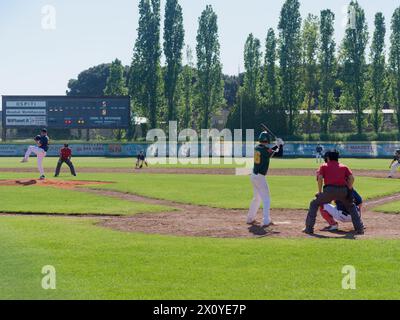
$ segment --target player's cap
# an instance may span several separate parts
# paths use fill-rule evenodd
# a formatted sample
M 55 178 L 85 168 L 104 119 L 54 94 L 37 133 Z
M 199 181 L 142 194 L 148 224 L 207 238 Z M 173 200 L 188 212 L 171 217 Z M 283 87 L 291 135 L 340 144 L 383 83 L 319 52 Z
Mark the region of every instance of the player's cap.
M 47 133 L 47 129 L 46 128 L 42 128 L 41 131 L 41 132 L 46 133 Z
M 270 143 L 270 137 L 268 133 L 266 132 L 262 132 L 259 137 L 258 141 L 262 143 Z
M 400 154 L 400 149 L 396 150 L 397 151 L 395 152 Z
M 340 153 L 336 150 L 333 150 L 326 152 L 324 156 L 324 159 L 327 163 L 328 159 L 334 161 L 338 161 L 340 157 Z

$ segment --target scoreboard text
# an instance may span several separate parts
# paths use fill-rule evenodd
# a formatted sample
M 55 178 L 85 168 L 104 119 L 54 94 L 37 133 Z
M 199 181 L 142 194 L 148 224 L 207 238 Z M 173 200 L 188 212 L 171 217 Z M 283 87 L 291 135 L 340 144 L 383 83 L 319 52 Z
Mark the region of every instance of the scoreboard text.
M 2 106 L 3 118 L 3 128 L 11 128 L 44 127 L 58 129 L 125 129 L 130 126 L 131 113 L 130 108 L 130 97 L 80 97 L 58 96 L 3 96 Z

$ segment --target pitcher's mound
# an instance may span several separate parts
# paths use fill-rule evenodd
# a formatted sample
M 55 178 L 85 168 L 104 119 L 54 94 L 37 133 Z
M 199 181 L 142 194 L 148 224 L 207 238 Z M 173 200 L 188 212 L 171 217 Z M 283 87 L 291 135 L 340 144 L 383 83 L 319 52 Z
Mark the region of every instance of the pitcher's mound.
M 69 181 L 65 180 L 47 179 L 43 180 L 35 179 L 21 179 L 17 180 L 0 180 L 0 186 L 32 186 L 34 185 L 39 186 L 54 187 L 64 189 L 73 189 L 80 186 L 97 185 L 101 184 L 105 184 L 108 182 L 90 181 L 81 181 L 73 180 Z

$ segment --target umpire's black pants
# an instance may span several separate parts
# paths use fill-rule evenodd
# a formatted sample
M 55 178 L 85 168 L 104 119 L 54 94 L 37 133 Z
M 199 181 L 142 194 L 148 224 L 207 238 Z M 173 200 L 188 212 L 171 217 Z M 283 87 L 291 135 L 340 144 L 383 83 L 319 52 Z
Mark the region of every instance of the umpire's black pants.
M 59 161 L 58 161 L 55 173 L 55 176 L 58 176 L 60 173 L 61 168 L 63 163 L 65 162 L 68 166 L 70 169 L 72 175 L 76 176 L 75 168 L 74 168 L 73 164 L 70 159 L 59 159 Z
M 364 226 L 361 218 L 358 213 L 357 208 L 354 202 L 353 198 L 348 196 L 349 192 L 348 188 L 344 186 L 326 186 L 321 194 L 317 196 L 315 200 L 311 201 L 308 214 L 306 221 L 306 232 L 313 232 L 316 221 L 317 214 L 318 210 L 321 205 L 327 204 L 335 200 L 341 201 L 345 207 L 347 212 L 351 215 L 352 219 L 353 225 L 356 231 L 364 231 Z

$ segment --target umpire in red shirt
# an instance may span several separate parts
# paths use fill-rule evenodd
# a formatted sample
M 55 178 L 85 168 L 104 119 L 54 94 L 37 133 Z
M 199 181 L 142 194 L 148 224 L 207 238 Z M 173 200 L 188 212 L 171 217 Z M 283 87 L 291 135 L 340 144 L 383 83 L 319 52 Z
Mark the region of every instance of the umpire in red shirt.
M 69 167 L 72 175 L 75 176 L 76 176 L 76 174 L 75 169 L 71 160 L 72 154 L 72 150 L 70 149 L 68 144 L 64 144 L 64 147 L 60 149 L 60 157 L 56 168 L 55 177 L 58 177 L 60 173 L 60 170 L 63 163 L 66 163 Z
M 310 234 L 314 234 L 314 227 L 316 220 L 318 208 L 322 205 L 327 204 L 334 200 L 342 202 L 347 212 L 351 215 L 354 228 L 357 234 L 364 234 L 364 226 L 361 218 L 357 210 L 352 194 L 354 179 L 352 172 L 347 166 L 339 163 L 339 154 L 336 150 L 331 152 L 327 152 L 325 156 L 326 163 L 320 167 L 317 173 L 318 189 L 318 193 L 315 200 L 311 201 L 306 223 L 305 233 Z

